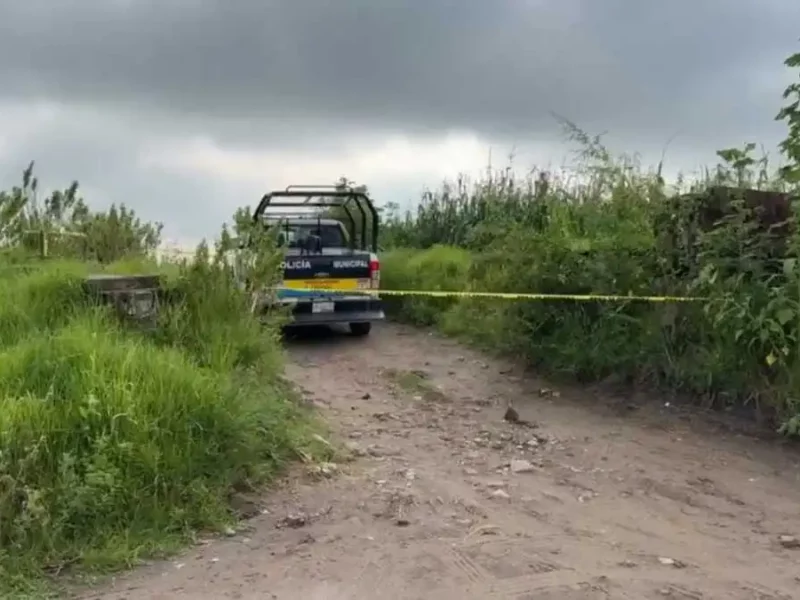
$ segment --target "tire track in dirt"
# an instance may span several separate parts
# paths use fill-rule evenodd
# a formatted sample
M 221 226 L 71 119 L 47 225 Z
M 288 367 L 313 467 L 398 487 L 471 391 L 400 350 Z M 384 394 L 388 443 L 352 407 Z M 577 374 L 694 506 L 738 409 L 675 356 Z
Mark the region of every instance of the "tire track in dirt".
M 179 559 L 153 565 L 119 578 L 116 584 L 83 597 L 122 600 L 171 598 L 388 599 L 508 598 L 517 600 L 678 599 L 782 600 L 790 598 L 798 585 L 800 551 L 781 546 L 780 535 L 800 535 L 798 453 L 734 434 L 723 435 L 654 404 L 622 415 L 611 408 L 625 401 L 584 390 L 547 391 L 540 382 L 499 361 L 490 360 L 437 336 L 393 325 L 379 327 L 368 340 L 328 334 L 290 342 L 288 376 L 303 388 L 349 450 L 352 460 L 326 466 L 316 478 L 300 472 L 263 500 L 263 511 L 238 535 L 205 543 Z M 524 418 L 539 425 L 535 429 L 507 424 L 501 419 L 508 398 Z

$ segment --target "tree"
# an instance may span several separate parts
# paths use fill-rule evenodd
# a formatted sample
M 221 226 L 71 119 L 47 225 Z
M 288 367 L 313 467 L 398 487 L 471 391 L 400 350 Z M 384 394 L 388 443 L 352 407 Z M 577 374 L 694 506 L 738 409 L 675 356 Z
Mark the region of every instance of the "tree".
M 788 160 L 788 164 L 783 167 L 781 173 L 785 180 L 792 184 L 800 184 L 800 51 L 787 58 L 784 64 L 789 68 L 798 70 L 798 80 L 788 86 L 783 94 L 783 99 L 788 102 L 779 112 L 775 119 L 785 121 L 788 127 L 788 133 L 786 139 L 779 146 Z
M 105 211 L 92 211 L 79 194 L 79 184 L 74 180 L 68 187 L 52 192 L 40 205 L 38 197 L 39 188 L 38 179 L 33 175 L 34 161 L 23 172 L 21 186 L 16 186 L 7 192 L 0 192 L 0 246 L 30 250 L 41 249 L 44 239 L 47 243 L 49 255 L 78 255 L 82 258 L 102 262 L 112 262 L 126 256 L 152 253 L 160 244 L 163 224 L 142 221 L 133 210 L 123 205 L 113 205 Z
M 84 236 L 84 252 L 85 258 L 96 260 L 103 263 L 112 262 L 131 255 L 144 255 L 152 253 L 159 247 L 163 225 L 159 223 L 150 223 L 141 221 L 132 210 L 122 204 L 118 207 L 114 204 L 105 212 L 89 212 L 78 222 L 73 223 L 73 228 Z
M 325 212 L 325 216 L 339 220 L 344 224 L 352 238 L 358 241 L 362 239 L 366 239 L 367 245 L 371 244 L 373 224 L 371 214 L 361 198 L 356 198 L 348 203 L 348 209 L 355 223 L 351 222 L 346 210 L 342 207 L 333 207 Z M 346 177 L 342 176 L 334 185 L 338 191 L 347 191 L 349 190 L 369 196 L 368 188 L 365 184 L 356 185 L 354 181 L 350 180 Z M 362 231 L 362 209 L 367 218 L 366 230 Z

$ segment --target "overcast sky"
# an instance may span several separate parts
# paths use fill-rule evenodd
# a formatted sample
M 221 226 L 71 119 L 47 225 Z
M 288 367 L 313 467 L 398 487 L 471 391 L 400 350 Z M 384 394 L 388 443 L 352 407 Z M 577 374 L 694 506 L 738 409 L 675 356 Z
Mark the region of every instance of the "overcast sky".
M 791 0 L 0 0 L 0 182 L 5 188 L 19 181 L 21 169 L 34 158 L 43 187 L 60 187 L 78 178 L 90 204 L 127 203 L 146 218 L 164 221 L 167 237 L 186 243 L 215 234 L 237 206 L 255 203 L 263 191 L 293 183 L 329 183 L 343 175 L 369 186 L 378 201 L 406 204 L 418 198 L 421 189 L 463 171 L 476 173 L 486 166 L 490 152 L 498 166 L 514 148 L 518 166 L 561 164 L 568 155 L 551 112 L 563 114 L 591 133 L 609 132 L 610 144 L 656 162 L 666 144 L 669 170 L 686 170 L 714 160 L 713 150 L 753 140 L 773 148 L 785 129 L 773 120 L 789 77 L 782 60 L 800 48 L 800 1 Z

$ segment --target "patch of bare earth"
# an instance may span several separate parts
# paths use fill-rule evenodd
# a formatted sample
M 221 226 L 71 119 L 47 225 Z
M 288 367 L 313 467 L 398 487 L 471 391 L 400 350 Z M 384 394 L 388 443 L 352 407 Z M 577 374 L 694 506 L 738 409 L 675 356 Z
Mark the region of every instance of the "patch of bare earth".
M 380 326 L 368 340 L 333 335 L 292 342 L 289 373 L 320 409 L 352 457 L 323 467 L 313 476 L 298 474 L 263 500 L 263 510 L 236 535 L 209 542 L 172 561 L 150 565 L 82 597 L 114 599 L 426 599 L 497 598 L 523 600 L 678 599 L 773 600 L 795 598 L 800 584 L 800 510 L 800 470 L 796 451 L 716 428 L 654 401 L 637 410 L 620 400 L 581 390 L 547 391 L 539 381 L 438 337 L 398 326 Z M 502 418 L 508 398 L 528 425 L 506 423 Z

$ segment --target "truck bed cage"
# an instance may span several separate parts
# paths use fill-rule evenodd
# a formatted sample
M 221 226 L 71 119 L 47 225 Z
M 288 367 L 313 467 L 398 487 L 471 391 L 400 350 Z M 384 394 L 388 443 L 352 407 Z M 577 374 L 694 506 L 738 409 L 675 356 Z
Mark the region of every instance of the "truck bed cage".
M 345 213 L 351 225 L 351 244 L 358 236 L 362 250 L 368 247 L 374 252 L 378 252 L 378 235 L 379 221 L 378 212 L 371 200 L 365 192 L 339 185 L 290 185 L 285 190 L 273 191 L 264 195 L 255 209 L 252 216 L 254 224 L 263 223 L 267 220 L 296 218 L 317 219 L 322 218 L 321 213 L 330 208 L 341 207 Z M 353 203 L 359 212 L 361 228 L 359 232 L 351 207 Z M 280 209 L 317 209 L 312 211 L 298 210 L 287 212 Z M 368 218 L 371 222 L 371 231 L 368 231 Z M 368 245 L 367 234 L 371 233 Z

